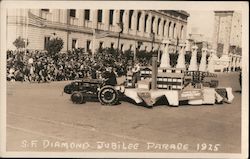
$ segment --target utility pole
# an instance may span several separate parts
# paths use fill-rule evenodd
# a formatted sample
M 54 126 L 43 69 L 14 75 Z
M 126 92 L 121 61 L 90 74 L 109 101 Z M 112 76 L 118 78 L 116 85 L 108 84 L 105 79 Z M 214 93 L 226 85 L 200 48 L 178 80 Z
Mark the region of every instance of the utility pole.
M 118 53 L 119 51 L 119 47 L 120 39 L 120 35 L 123 31 L 123 22 L 116 23 L 119 25 L 119 26 L 121 30 L 119 31 L 118 38 L 117 51 Z

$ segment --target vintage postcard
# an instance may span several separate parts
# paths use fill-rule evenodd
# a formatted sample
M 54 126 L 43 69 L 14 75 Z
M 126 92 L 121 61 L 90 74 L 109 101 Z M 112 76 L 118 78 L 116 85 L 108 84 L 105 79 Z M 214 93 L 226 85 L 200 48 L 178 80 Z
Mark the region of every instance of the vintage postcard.
M 50 157 L 99 158 L 248 158 L 248 117 L 249 45 L 249 2 L 243 2 L 145 1 L 1 1 L 1 70 L 1 144 L 1 157 Z

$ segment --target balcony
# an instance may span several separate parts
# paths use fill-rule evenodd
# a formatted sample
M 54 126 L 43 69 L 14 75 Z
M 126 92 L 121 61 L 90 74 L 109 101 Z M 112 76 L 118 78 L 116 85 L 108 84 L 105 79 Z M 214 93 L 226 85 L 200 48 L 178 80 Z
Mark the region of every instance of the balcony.
M 92 28 L 92 22 L 93 21 L 85 20 L 85 25 L 84 26 L 88 28 Z
M 109 25 L 109 31 L 114 32 L 119 32 L 120 30 L 121 29 L 112 25 Z
M 72 17 L 70 17 L 70 25 L 76 25 L 77 27 L 78 23 L 78 18 Z
M 100 30 L 108 30 L 104 27 L 106 26 L 102 23 L 98 22 L 98 27 L 96 27 Z

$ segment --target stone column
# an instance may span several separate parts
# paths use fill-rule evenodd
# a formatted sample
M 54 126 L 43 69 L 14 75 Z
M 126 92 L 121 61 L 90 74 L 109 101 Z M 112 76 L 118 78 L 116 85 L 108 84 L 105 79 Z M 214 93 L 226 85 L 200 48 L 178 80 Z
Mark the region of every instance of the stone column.
M 202 55 L 199 67 L 199 71 L 206 71 L 206 65 L 207 67 L 206 62 L 207 49 L 206 48 L 202 48 Z
M 113 26 L 117 26 L 115 27 L 116 29 L 115 28 L 116 32 L 120 32 L 120 26 L 117 24 L 120 23 L 120 10 L 114 10 L 113 24 Z
M 169 51 L 169 46 L 170 42 L 171 41 L 167 40 L 163 42 L 165 45 L 166 43 L 166 45 L 163 52 L 161 59 L 160 67 L 165 68 L 171 68 L 170 64 Z
M 109 30 L 109 14 L 110 10 L 106 9 L 104 9 L 103 12 L 103 21 L 105 28 L 104 26 L 105 30 Z
M 127 34 L 128 33 L 129 19 L 129 10 L 124 10 L 123 18 L 123 22 L 124 26 L 123 33 Z
M 79 18 L 78 16 L 78 23 L 79 21 L 78 26 L 84 26 L 84 10 L 80 9 L 78 10 L 78 14 Z
M 218 40 L 219 33 L 219 29 L 220 17 L 215 15 L 214 24 L 213 40 L 213 44 L 212 48 L 215 50 L 217 50 Z
M 222 57 L 224 55 L 228 55 L 229 51 L 230 40 L 231 30 L 231 25 L 227 25 L 227 27 L 225 29 L 226 33 L 224 39 L 225 37 L 224 42 L 223 53 Z M 231 24 L 232 22 L 232 16 L 228 16 L 228 23 Z
M 144 32 L 144 26 L 145 28 L 144 23 L 145 17 L 145 13 L 143 10 L 141 13 L 141 17 L 139 23 L 140 24 L 139 27 L 140 36 L 143 36 Z
M 134 36 L 137 30 L 137 24 L 138 26 L 137 22 L 138 12 L 137 10 L 134 10 L 133 13 L 131 20 L 131 27 L 132 33 Z
M 160 23 L 158 27 L 159 27 L 159 34 L 158 34 L 161 39 L 163 38 L 163 29 L 164 25 L 163 27 L 164 20 L 162 18 L 160 22 Z
M 185 45 L 184 44 L 180 46 L 181 48 L 181 50 L 179 54 L 177 63 L 176 68 L 185 69 Z
M 155 33 L 156 37 L 158 36 L 157 33 L 158 25 L 157 27 L 158 23 L 158 17 L 156 15 L 154 20 L 153 27 L 153 32 Z
M 92 27 L 93 29 L 97 29 L 98 24 L 97 19 L 97 10 L 95 9 L 91 10 L 90 9 L 91 13 L 90 14 L 92 23 Z
M 197 46 L 193 46 L 192 49 L 192 56 L 190 62 L 190 64 L 188 70 L 191 71 L 197 71 L 198 70 L 197 63 L 197 51 L 198 47 Z
M 146 26 L 147 24 L 146 32 L 150 34 L 151 33 L 151 29 L 153 26 L 151 24 L 152 16 L 153 15 L 149 13 L 148 16 L 147 22 Z

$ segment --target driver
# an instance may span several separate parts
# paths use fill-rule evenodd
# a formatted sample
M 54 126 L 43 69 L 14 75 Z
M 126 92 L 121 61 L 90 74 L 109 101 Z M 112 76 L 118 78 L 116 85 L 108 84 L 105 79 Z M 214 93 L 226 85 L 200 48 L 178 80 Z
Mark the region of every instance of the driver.
M 112 85 L 113 86 L 117 85 L 117 82 L 116 75 L 113 68 L 112 67 L 108 67 L 104 73 L 104 77 L 103 75 L 106 84 L 108 85 Z

